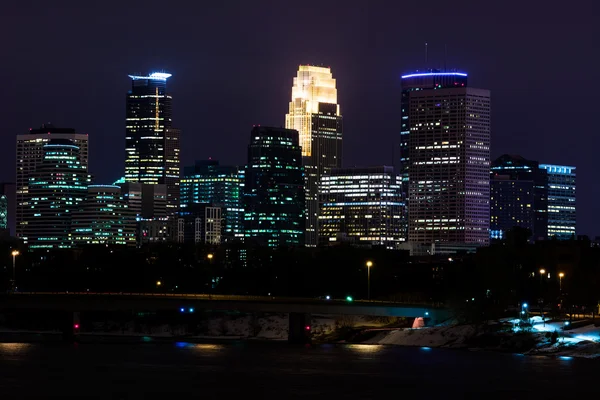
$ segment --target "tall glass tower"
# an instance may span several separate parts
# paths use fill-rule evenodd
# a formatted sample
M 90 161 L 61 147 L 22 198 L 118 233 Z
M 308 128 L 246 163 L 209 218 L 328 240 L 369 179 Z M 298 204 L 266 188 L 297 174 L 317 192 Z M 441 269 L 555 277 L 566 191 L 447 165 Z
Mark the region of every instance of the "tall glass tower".
M 302 151 L 303 164 L 305 169 L 306 229 L 305 241 L 307 246 L 316 246 L 318 242 L 318 216 L 319 210 L 318 187 L 322 175 L 328 168 L 338 168 L 342 166 L 342 118 L 337 100 L 336 80 L 332 77 L 331 68 L 306 65 L 301 65 L 293 82 L 291 101 L 286 119 L 286 128 L 297 130 L 299 134 L 299 141 Z
M 179 205 L 180 149 L 180 132 L 172 127 L 172 98 L 167 92 L 166 83 L 171 74 L 155 72 L 147 76 L 130 75 L 132 82 L 132 88 L 127 95 L 126 104 L 126 145 L 125 178 L 126 182 L 136 182 L 148 184 L 167 184 L 167 204 L 169 215 L 177 212 Z
M 245 176 L 244 201 L 245 208 L 244 223 L 244 233 L 246 240 L 264 246 L 273 247 L 304 246 L 304 184 L 302 163 L 297 131 L 283 128 L 259 127 L 254 127 L 251 133 L 251 140 L 248 149 L 248 162 Z

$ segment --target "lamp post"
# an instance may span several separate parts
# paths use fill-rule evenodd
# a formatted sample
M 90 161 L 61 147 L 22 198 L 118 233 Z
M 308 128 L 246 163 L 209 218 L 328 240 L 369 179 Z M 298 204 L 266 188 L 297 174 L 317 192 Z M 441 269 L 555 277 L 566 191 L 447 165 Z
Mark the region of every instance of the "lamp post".
M 368 279 L 368 300 L 370 300 L 370 270 L 373 265 L 372 260 L 371 262 L 370 260 L 366 262 L 367 271 Z
M 561 272 L 557 275 L 559 275 L 559 292 L 562 293 L 562 278 L 566 275 L 562 272 Z
M 13 293 L 16 292 L 16 256 L 18 256 L 20 254 L 18 250 L 14 250 L 10 253 L 13 257 L 13 274 L 11 284 L 11 289 Z

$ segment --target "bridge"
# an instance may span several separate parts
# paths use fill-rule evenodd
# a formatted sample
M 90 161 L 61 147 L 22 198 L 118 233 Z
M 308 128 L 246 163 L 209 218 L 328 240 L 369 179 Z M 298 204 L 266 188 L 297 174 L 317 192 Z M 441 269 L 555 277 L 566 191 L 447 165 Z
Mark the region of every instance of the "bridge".
M 436 324 L 447 320 L 450 316 L 449 310 L 429 303 L 405 303 L 365 300 L 297 298 L 266 296 L 254 296 L 194 294 L 156 293 L 102 293 L 80 292 L 16 292 L 0 297 L 0 311 L 37 310 L 59 311 L 68 314 L 63 333 L 71 333 L 79 318 L 80 313 L 92 311 L 170 311 L 178 310 L 237 311 L 244 312 L 285 313 L 289 314 L 289 341 L 302 341 L 306 335 L 305 326 L 309 323 L 311 314 L 380 316 L 391 317 L 422 318 L 430 323 Z

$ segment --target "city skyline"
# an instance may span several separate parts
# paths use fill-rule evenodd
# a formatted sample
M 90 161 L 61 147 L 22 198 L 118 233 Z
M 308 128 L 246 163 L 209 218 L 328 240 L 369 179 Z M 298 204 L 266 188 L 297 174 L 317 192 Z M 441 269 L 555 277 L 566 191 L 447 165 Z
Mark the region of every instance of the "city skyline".
M 6 51 L 11 62 L 0 67 L 0 72 L 11 77 L 3 105 L 9 117 L 5 132 L 5 139 L 49 121 L 59 126 L 71 126 L 91 137 L 90 169 L 98 183 L 109 183 L 118 178 L 123 167 L 121 158 L 111 158 L 115 148 L 122 147 L 123 127 L 123 92 L 127 87 L 127 74 L 165 69 L 174 74 L 169 83 L 174 100 L 174 118 L 184 134 L 182 165 L 211 156 L 226 164 L 243 164 L 247 131 L 252 124 L 282 126 L 290 93 L 291 77 L 299 64 L 313 63 L 333 67 L 338 82 L 339 100 L 345 120 L 345 166 L 391 164 L 398 154 L 393 154 L 391 144 L 399 133 L 400 76 L 414 70 L 444 65 L 444 44 L 448 45 L 447 65 L 467 71 L 473 86 L 489 88 L 494 95 L 492 159 L 504 153 L 522 154 L 525 158 L 561 165 L 575 165 L 578 169 L 578 232 L 594 236 L 600 218 L 595 211 L 593 201 L 598 191 L 591 174 L 594 157 L 585 132 L 589 131 L 585 119 L 577 117 L 591 111 L 591 95 L 584 89 L 591 80 L 590 60 L 576 56 L 591 47 L 592 33 L 578 17 L 593 13 L 580 9 L 560 13 L 523 4 L 520 15 L 509 17 L 514 26 L 508 33 L 503 23 L 476 18 L 471 26 L 448 31 L 444 17 L 433 15 L 425 32 L 402 39 L 399 33 L 424 22 L 414 18 L 423 8 L 416 5 L 402 7 L 403 29 L 393 23 L 399 6 L 361 8 L 351 3 L 339 9 L 340 26 L 322 28 L 332 37 L 328 43 L 316 40 L 324 32 L 309 32 L 305 37 L 287 37 L 289 51 L 282 52 L 282 35 L 272 35 L 283 23 L 277 20 L 265 32 L 253 34 L 234 45 L 253 17 L 265 12 L 265 4 L 239 5 L 240 15 L 212 8 L 204 9 L 202 18 L 208 24 L 178 24 L 161 39 L 165 45 L 157 51 L 154 39 L 135 34 L 135 27 L 118 23 L 146 11 L 125 7 L 122 16 L 106 15 L 103 21 L 83 19 L 91 26 L 80 33 L 88 45 L 81 47 L 76 63 L 70 64 L 62 60 L 71 46 L 82 41 L 77 37 L 65 37 L 65 32 L 81 26 L 83 22 L 69 19 L 74 25 L 59 26 L 66 17 L 39 3 L 39 15 L 12 4 L 5 14 L 9 17 L 1 29 L 9 32 L 35 21 L 43 15 L 51 16 L 58 22 L 57 29 L 44 34 L 38 44 L 36 29 L 22 33 L 22 38 L 9 44 Z M 197 40 L 198 34 L 215 26 L 209 19 L 222 22 L 225 17 L 234 18 L 233 32 L 213 43 L 202 41 L 204 51 L 200 57 L 187 54 L 188 44 Z M 582 104 L 561 103 L 561 112 L 574 118 L 554 118 L 552 88 L 547 82 L 565 77 L 574 81 L 571 89 Z M 535 44 L 519 39 L 528 36 L 542 38 L 537 33 L 560 18 L 569 27 L 566 37 L 549 28 L 544 40 Z M 9 146 L 3 151 L 3 181 L 13 181 L 14 150 Z M 30 62 L 45 49 L 51 49 L 58 59 L 53 63 Z M 283 6 L 270 4 L 273 15 L 288 15 Z M 477 17 L 477 10 L 459 10 L 462 17 Z M 285 25 L 299 26 L 300 18 L 285 19 Z M 429 41 L 429 63 L 424 62 L 424 44 Z M 324 14 L 334 12 L 334 4 L 324 4 Z M 207 129 L 196 129 L 199 123 L 209 124 Z M 99 29 L 116 22 L 115 29 Z M 265 67 L 255 61 L 269 59 Z M 187 20 L 188 16 L 177 13 L 178 19 Z M 67 17 L 69 10 L 60 9 Z

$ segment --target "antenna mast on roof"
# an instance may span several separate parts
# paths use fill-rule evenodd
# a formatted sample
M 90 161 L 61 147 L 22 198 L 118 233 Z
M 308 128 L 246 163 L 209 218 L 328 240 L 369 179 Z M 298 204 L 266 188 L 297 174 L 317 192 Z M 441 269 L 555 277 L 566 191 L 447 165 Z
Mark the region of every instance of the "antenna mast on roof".
M 428 44 L 429 43 L 425 42 L 425 66 L 427 69 L 428 57 Z
M 447 72 L 447 44 L 445 44 L 445 48 L 444 63 L 444 72 Z

